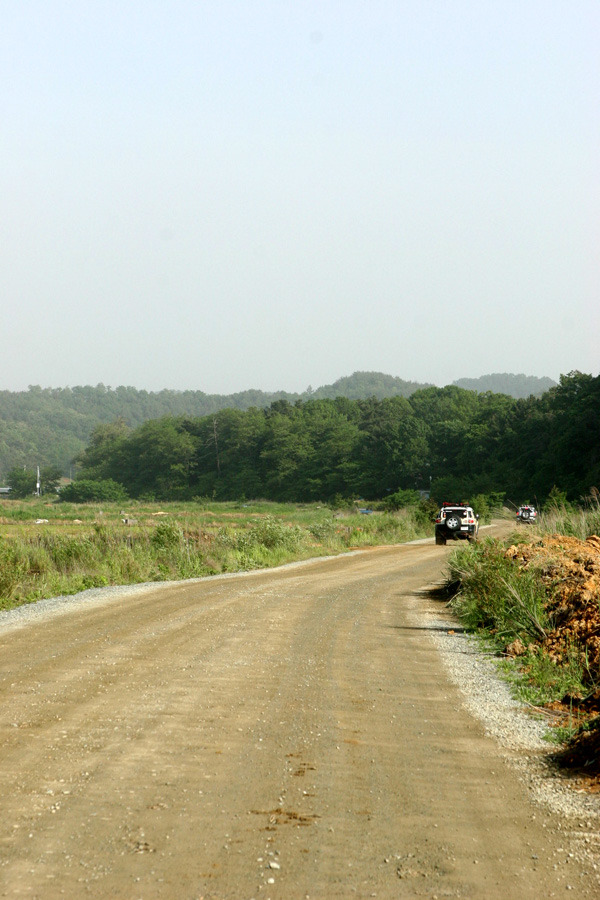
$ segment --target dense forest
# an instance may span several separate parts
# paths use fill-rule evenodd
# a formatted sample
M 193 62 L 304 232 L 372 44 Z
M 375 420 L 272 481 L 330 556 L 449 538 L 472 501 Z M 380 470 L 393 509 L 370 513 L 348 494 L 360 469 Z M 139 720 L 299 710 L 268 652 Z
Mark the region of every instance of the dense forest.
M 532 395 L 539 396 L 557 384 L 553 380 L 547 377 L 542 378 L 504 373 L 496 373 L 476 378 L 462 378 L 452 383 L 462 388 L 482 392 L 491 391 L 497 393 L 503 393 L 516 398 L 526 398 Z
M 182 499 L 208 497 L 220 500 L 250 498 L 297 501 L 325 501 L 342 497 L 385 498 L 403 491 L 430 490 L 436 499 L 498 493 L 515 502 L 542 501 L 556 488 L 575 501 L 600 486 L 600 377 L 574 372 L 560 378 L 560 384 L 541 396 L 516 399 L 503 394 L 479 393 L 454 386 L 423 388 L 406 397 L 347 399 L 276 400 L 268 408 L 224 409 L 202 417 L 171 416 L 150 420 L 132 429 L 123 419 L 97 426 L 77 463 L 77 485 L 118 484 L 131 498 Z
M 163 390 L 155 393 L 130 387 L 109 388 L 103 385 L 56 388 L 29 387 L 28 391 L 16 392 L 0 391 L 0 483 L 15 466 L 30 468 L 38 465 L 58 468 L 66 475 L 70 474 L 72 461 L 85 447 L 96 425 L 121 419 L 132 429 L 149 420 L 169 416 L 204 417 L 226 409 L 247 410 L 254 408 L 264 409 L 280 399 L 294 405 L 298 401 L 344 397 L 356 400 L 409 397 L 416 391 L 429 386 L 376 372 L 356 372 L 351 376 L 341 378 L 332 384 L 314 388 L 310 387 L 302 394 L 249 390 L 229 395 L 213 395 L 198 391 Z M 493 375 L 474 380 L 469 386 L 472 390 L 503 392 L 515 397 L 538 395 L 555 383 L 550 380 L 523 375 Z

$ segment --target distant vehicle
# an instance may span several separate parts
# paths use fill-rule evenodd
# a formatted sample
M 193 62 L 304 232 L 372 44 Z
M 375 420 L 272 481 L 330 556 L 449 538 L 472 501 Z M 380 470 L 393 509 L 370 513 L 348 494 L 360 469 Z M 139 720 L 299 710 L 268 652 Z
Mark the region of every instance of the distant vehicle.
M 534 506 L 528 505 L 524 505 L 519 507 L 516 515 L 517 521 L 527 524 L 534 524 L 537 519 L 537 512 Z
M 439 545 L 445 545 L 448 540 L 464 540 L 473 541 L 477 540 L 479 525 L 479 517 L 467 503 L 458 503 L 444 502 L 436 518 L 435 527 L 435 543 Z

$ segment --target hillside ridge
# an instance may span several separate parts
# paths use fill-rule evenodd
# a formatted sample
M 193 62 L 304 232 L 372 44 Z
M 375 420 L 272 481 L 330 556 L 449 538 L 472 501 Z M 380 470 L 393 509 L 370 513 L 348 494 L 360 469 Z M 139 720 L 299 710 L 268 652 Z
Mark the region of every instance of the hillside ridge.
M 152 392 L 127 386 L 108 387 L 103 384 L 57 388 L 30 385 L 26 392 L 0 391 L 0 481 L 13 466 L 54 465 L 67 472 L 71 461 L 85 448 L 94 427 L 122 418 L 132 429 L 149 420 L 170 416 L 204 417 L 228 408 L 246 410 L 252 407 L 265 408 L 277 401 L 295 402 L 343 397 L 353 400 L 409 397 L 418 390 L 437 387 L 431 384 L 406 380 L 380 372 L 356 371 L 352 375 L 341 377 L 331 384 L 297 393 L 282 391 L 270 392 L 252 389 L 226 395 L 208 394 L 199 390 L 163 390 Z M 550 378 L 542 379 L 533 376 L 504 374 L 483 376 L 478 379 L 462 379 L 453 385 L 470 390 L 506 393 L 513 397 L 539 395 L 555 384 Z

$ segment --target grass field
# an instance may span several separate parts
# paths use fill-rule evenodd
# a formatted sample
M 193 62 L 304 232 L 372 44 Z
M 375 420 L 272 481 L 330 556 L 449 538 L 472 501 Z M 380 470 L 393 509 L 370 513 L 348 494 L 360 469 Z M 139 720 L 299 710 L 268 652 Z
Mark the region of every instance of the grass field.
M 6 609 L 42 598 L 73 593 L 92 587 L 180 579 L 273 566 L 295 560 L 339 553 L 363 546 L 398 543 L 432 534 L 430 521 L 416 509 L 362 514 L 356 509 L 335 510 L 325 506 L 282 504 L 262 502 L 234 503 L 129 503 L 126 507 L 115 504 L 70 504 L 33 498 L 29 500 L 0 500 L 0 608 Z

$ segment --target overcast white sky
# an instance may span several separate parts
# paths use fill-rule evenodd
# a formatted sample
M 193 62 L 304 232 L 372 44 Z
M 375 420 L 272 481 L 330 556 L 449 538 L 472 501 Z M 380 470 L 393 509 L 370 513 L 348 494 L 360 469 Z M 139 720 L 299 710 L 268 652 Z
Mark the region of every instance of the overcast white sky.
M 599 241 L 600 227 L 600 2 L 593 0 L 200 0 L 0 0 L 0 150 L 2 314 L 0 390 L 103 384 L 227 393 L 248 389 L 302 391 L 363 369 L 441 385 L 494 371 L 554 377 L 575 369 L 598 375 L 600 363 Z

